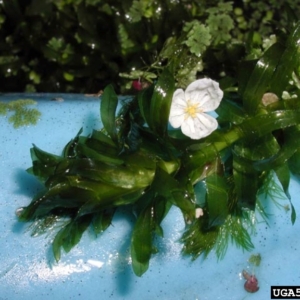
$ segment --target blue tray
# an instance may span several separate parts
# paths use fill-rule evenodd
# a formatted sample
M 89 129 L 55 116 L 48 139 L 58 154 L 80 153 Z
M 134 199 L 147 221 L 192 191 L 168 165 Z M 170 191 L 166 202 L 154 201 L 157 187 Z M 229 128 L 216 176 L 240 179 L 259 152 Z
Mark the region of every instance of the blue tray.
M 104 233 L 97 237 L 90 231 L 85 233 L 80 243 L 68 254 L 63 254 L 60 262 L 56 263 L 53 258 L 50 242 L 54 235 L 50 233 L 32 238 L 29 225 L 18 222 L 15 213 L 17 208 L 28 205 L 32 197 L 41 186 L 37 180 L 24 171 L 31 166 L 30 149 L 33 143 L 43 150 L 60 155 L 65 144 L 76 135 L 82 126 L 85 134 L 89 134 L 92 130 L 101 128 L 99 117 L 99 99 L 95 97 L 87 97 L 82 95 L 60 94 L 1 94 L 0 100 L 31 99 L 38 101 L 37 107 L 42 113 L 38 124 L 14 129 L 5 116 L 0 116 L 0 189 L 0 225 L 1 231 L 0 248 L 1 252 L 0 269 L 0 300 L 29 299 L 57 299 L 138 299 L 151 300 L 156 299 L 165 300 L 246 299 L 270 299 L 270 285 L 300 285 L 300 241 L 297 237 L 300 231 L 299 218 L 293 226 L 290 220 L 290 213 L 271 204 L 268 208 L 270 215 L 268 225 L 260 217 L 253 238 L 255 250 L 249 253 L 230 245 L 224 259 L 219 261 L 213 251 L 206 259 L 200 258 L 193 262 L 181 256 L 181 245 L 178 241 L 184 229 L 184 221 L 178 209 L 173 208 L 162 224 L 165 235 L 159 242 L 159 252 L 151 260 L 149 270 L 140 278 L 134 275 L 131 266 L 129 251 L 129 244 L 133 222 L 121 209 L 114 218 L 112 226 Z M 244 280 L 241 274 L 243 269 L 255 272 L 260 284 L 260 290 L 254 294 L 247 293 L 244 289 Z M 300 204 L 299 200 L 300 186 L 296 179 L 292 178 L 290 192 L 296 211 L 300 212 Z M 255 269 L 247 263 L 250 255 L 258 253 L 262 256 L 261 265 Z M 286 198 L 279 201 L 283 205 L 290 204 Z

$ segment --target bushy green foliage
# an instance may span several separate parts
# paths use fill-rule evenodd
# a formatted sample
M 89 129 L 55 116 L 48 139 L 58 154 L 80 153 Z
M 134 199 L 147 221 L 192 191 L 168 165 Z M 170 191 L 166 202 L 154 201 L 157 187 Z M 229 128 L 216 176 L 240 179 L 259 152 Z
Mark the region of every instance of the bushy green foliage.
M 191 54 L 196 54 L 194 55 L 200 56 L 206 50 L 207 46 L 209 46 L 211 42 L 211 36 L 209 28 L 199 22 L 200 21 L 195 20 L 190 22 L 186 23 L 183 29 L 184 32 L 187 32 L 187 39 L 182 43 L 184 43 L 189 47 Z
M 43 91 L 48 92 L 97 92 L 109 83 L 114 83 L 118 93 L 125 92 L 128 85 L 128 79 L 120 78 L 118 73 L 127 73 L 136 70 L 158 73 L 159 65 L 181 60 L 181 64 L 175 62 L 177 85 L 184 85 L 203 71 L 209 70 L 211 58 L 203 65 L 202 58 L 210 53 L 206 53 L 207 46 L 214 45 L 216 49 L 222 45 L 245 41 L 249 36 L 249 32 L 253 32 L 257 48 L 261 47 L 265 39 L 276 30 L 288 30 L 289 14 L 299 14 L 300 10 L 299 0 L 259 1 L 190 1 L 116 0 L 109 1 L 99 0 L 51 0 L 47 1 L 31 0 L 3 0 L 0 5 L 0 68 L 1 92 Z M 186 49 L 179 53 L 165 46 L 172 46 L 185 45 Z M 215 79 L 223 70 L 216 70 L 214 75 Z

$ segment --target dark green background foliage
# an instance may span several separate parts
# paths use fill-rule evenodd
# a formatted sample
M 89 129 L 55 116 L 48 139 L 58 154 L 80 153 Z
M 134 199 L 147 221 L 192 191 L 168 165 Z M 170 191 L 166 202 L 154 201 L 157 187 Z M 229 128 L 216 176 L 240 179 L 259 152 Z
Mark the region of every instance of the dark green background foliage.
M 1 92 L 22 92 L 26 91 L 51 92 L 74 92 L 95 93 L 113 81 L 118 93 L 125 91 L 126 80 L 119 77 L 119 73 L 130 72 L 133 68 L 140 69 L 155 62 L 167 38 L 179 35 L 186 23 L 195 20 L 202 22 L 210 31 L 210 44 L 219 44 L 231 40 L 243 41 L 248 32 L 253 29 L 257 34 L 258 40 L 275 32 L 277 27 L 284 28 L 286 24 L 286 15 L 281 12 L 288 3 L 294 13 L 299 15 L 299 1 L 270 0 L 266 1 L 241 1 L 227 2 L 231 10 L 222 14 L 222 1 L 194 1 L 114 0 L 108 1 L 96 0 L 4 0 L 0 2 L 0 68 Z M 187 33 L 187 38 L 184 42 L 194 54 L 198 51 Z M 197 30 L 202 31 L 198 24 Z

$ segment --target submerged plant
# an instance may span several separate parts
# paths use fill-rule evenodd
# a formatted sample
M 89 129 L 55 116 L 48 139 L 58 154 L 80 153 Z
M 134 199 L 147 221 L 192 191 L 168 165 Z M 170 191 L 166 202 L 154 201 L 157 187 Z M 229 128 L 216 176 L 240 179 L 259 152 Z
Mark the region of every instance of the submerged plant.
M 55 221 L 65 219 L 53 241 L 53 252 L 57 261 L 61 258 L 61 248 L 68 252 L 79 242 L 84 231 L 91 225 L 98 234 L 112 225 L 115 210 L 125 205 L 136 217 L 131 239 L 131 254 L 133 270 L 139 277 L 148 269 L 153 250 L 154 235 L 163 236 L 162 221 L 173 205 L 180 209 L 186 222 L 186 227 L 182 237 L 183 253 L 195 259 L 202 254 L 206 256 L 214 248 L 219 258 L 224 257 L 229 240 L 246 251 L 254 248 L 251 238 L 255 225 L 255 211 L 258 206 L 258 192 L 265 194 L 269 187 L 269 175 L 274 171 L 286 196 L 290 198 L 288 191 L 291 168 L 288 161 L 293 160 L 293 166 L 300 164 L 300 103 L 298 98 L 282 99 L 283 92 L 292 89 L 298 96 L 299 90 L 288 85 L 294 73 L 298 76 L 300 67 L 299 54 L 300 24 L 298 22 L 291 32 L 268 48 L 259 59 L 245 60 L 240 56 L 239 70 L 232 68 L 230 74 L 220 84 L 221 92 L 216 82 L 206 78 L 203 82 L 212 82 L 217 92 L 209 93 L 209 89 L 200 90 L 192 89 L 195 93 L 184 100 L 184 114 L 180 121 L 199 122 L 200 126 L 196 126 L 197 134 L 190 134 L 193 130 L 183 130 L 169 127 L 169 117 L 172 124 L 174 115 L 174 105 L 179 101 L 175 80 L 178 70 L 172 62 L 158 72 L 157 81 L 140 90 L 132 99 L 126 101 L 117 115 L 118 98 L 112 86 L 108 85 L 102 94 L 100 113 L 104 130 L 92 132 L 89 136 L 82 136 L 80 131 L 65 147 L 60 157 L 43 151 L 34 145 L 31 151 L 33 165 L 28 171 L 44 183 L 45 189 L 38 194 L 27 207 L 18 210 L 18 220 L 38 222 L 34 230 L 52 228 Z M 216 109 L 215 101 L 220 104 L 216 111 L 218 126 L 210 126 L 200 113 L 198 104 L 206 105 L 210 108 Z M 262 99 L 266 93 L 274 93 L 279 100 L 265 103 Z M 201 182 L 205 183 L 205 194 L 196 196 L 195 187 Z M 295 223 L 297 213 L 292 208 L 291 219 Z M 231 68 L 231 62 L 227 60 L 225 68 Z M 200 103 L 192 102 L 200 96 Z
M 12 123 L 15 128 L 18 128 L 22 126 L 28 126 L 26 125 L 36 124 L 41 114 L 37 109 L 33 108 L 28 108 L 27 106 L 37 105 L 36 104 L 36 102 L 30 99 L 19 99 L 21 100 L 16 100 L 8 102 L 0 102 L 0 115 L 10 115 L 8 119 L 9 122 Z M 11 115 L 10 112 L 14 112 Z

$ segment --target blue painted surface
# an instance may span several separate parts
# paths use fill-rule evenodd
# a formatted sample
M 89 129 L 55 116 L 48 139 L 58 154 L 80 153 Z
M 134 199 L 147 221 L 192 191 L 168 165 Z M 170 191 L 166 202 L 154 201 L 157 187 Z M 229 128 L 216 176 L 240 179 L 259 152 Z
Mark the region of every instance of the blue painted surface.
M 36 179 L 25 171 L 31 164 L 29 149 L 33 143 L 45 151 L 60 154 L 64 145 L 83 127 L 85 135 L 102 126 L 99 120 L 99 100 L 95 97 L 84 97 L 80 95 L 53 94 L 9 95 L 1 94 L 0 101 L 27 98 L 39 101 L 36 107 L 43 113 L 37 125 L 15 129 L 7 121 L 7 117 L 0 116 L 0 229 L 0 248 L 1 252 L 0 269 L 0 300 L 10 300 L 19 299 L 31 300 L 48 299 L 117 299 L 171 300 L 240 299 L 270 299 L 270 285 L 300 285 L 300 242 L 298 238 L 300 230 L 300 218 L 293 227 L 288 213 L 272 204 L 269 208 L 270 215 L 269 226 L 261 220 L 257 225 L 257 231 L 253 236 L 253 241 L 256 247 L 253 252 L 244 252 L 234 246 L 230 246 L 224 259 L 219 262 L 213 252 L 205 259 L 200 258 L 192 263 L 189 258 L 181 258 L 181 245 L 178 241 L 184 229 L 184 222 L 178 209 L 173 208 L 163 223 L 165 237 L 157 241 L 160 252 L 153 256 L 148 272 L 139 279 L 132 272 L 129 255 L 129 244 L 132 227 L 132 219 L 126 215 L 126 211 L 120 211 L 113 220 L 113 225 L 101 236 L 95 237 L 92 231 L 86 232 L 78 246 L 68 254 L 63 254 L 60 263 L 53 262 L 50 240 L 54 237 L 52 233 L 36 237 L 30 237 L 29 224 L 19 223 L 15 216 L 16 209 L 29 204 L 32 197 L 41 186 Z M 260 284 L 260 290 L 254 294 L 247 293 L 243 287 L 244 281 L 241 276 L 242 270 L 250 267 L 247 260 L 252 254 L 260 253 L 262 257 L 261 265 L 254 270 Z M 293 178 L 290 189 L 294 205 L 299 215 L 300 207 L 299 198 L 300 184 Z M 283 205 L 289 204 L 288 200 L 284 199 L 279 202 Z M 65 101 L 50 101 L 61 97 Z

